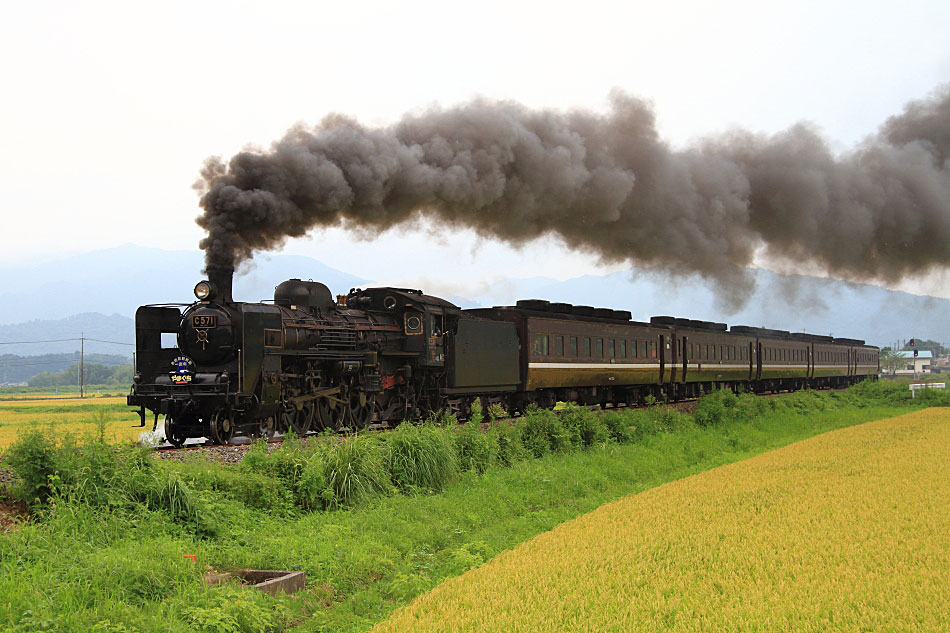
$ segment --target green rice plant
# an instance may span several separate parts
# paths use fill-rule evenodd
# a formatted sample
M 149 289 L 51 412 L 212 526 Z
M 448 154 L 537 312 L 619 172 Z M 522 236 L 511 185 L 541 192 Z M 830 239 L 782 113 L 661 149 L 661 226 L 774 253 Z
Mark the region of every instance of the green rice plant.
M 457 457 L 460 470 L 482 473 L 495 461 L 498 451 L 496 440 L 494 435 L 482 431 L 480 424 L 474 421 L 470 421 L 458 430 L 453 437 L 455 453 Z
M 384 465 L 384 457 L 379 442 L 365 436 L 357 436 L 346 437 L 339 443 L 328 448 L 323 455 L 324 472 L 328 490 L 328 505 L 332 507 L 356 504 L 367 499 L 386 493 L 390 487 L 390 477 Z
M 439 492 L 457 471 L 457 464 L 451 437 L 447 431 L 428 424 L 419 426 L 404 422 L 394 431 L 385 436 L 385 457 L 386 467 L 394 484 L 401 490 L 421 489 Z

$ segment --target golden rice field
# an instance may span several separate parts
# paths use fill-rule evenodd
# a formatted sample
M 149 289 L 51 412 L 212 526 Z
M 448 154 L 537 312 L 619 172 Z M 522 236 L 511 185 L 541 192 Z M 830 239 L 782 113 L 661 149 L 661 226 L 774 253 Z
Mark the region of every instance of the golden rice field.
M 613 502 L 527 542 L 460 577 L 448 581 L 397 612 L 373 631 L 664 631 L 927 632 L 950 631 L 950 409 L 931 409 L 829 433 Z
M 126 397 L 80 398 L 49 397 L 41 399 L 24 399 L 0 401 L 0 449 L 9 446 L 20 433 L 30 428 L 48 429 L 55 438 L 71 434 L 78 437 L 98 434 L 100 420 L 104 422 L 106 438 L 112 441 L 136 440 L 143 429 L 132 427 L 139 422 L 137 414 L 126 406 Z

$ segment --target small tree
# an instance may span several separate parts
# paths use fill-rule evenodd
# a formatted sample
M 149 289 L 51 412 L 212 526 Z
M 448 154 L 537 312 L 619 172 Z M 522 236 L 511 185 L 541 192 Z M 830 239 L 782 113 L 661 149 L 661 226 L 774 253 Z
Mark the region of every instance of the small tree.
M 880 365 L 883 372 L 888 373 L 892 376 L 896 375 L 896 371 L 907 364 L 907 360 L 900 351 L 895 351 L 889 347 L 885 347 L 880 350 Z

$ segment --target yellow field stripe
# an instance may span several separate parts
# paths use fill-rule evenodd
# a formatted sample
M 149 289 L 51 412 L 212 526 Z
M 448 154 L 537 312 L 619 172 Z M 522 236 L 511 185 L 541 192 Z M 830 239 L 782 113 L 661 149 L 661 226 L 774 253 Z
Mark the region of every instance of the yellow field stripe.
M 396 613 L 374 631 L 544 631 L 686 631 L 921 632 L 950 631 L 950 410 L 932 409 L 833 432 L 613 502 L 527 542 L 460 577 L 449 580 Z

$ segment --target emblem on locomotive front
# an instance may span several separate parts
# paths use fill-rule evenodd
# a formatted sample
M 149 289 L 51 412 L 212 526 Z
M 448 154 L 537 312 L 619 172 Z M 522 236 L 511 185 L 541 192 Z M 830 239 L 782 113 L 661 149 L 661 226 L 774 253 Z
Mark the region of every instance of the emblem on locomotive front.
M 170 377 L 173 384 L 187 384 L 192 382 L 194 375 L 194 363 L 188 356 L 179 356 L 172 360 L 171 364 L 174 370 L 170 373 Z

